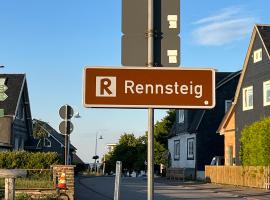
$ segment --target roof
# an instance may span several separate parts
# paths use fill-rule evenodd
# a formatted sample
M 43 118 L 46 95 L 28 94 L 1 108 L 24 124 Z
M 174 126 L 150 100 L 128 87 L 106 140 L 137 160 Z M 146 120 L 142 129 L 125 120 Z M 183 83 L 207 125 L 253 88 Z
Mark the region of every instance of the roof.
M 47 132 L 49 134 L 58 142 L 62 145 L 65 146 L 65 136 L 62 134 L 61 134 L 58 132 L 53 128 L 46 122 L 40 120 L 34 119 L 33 118 L 33 123 L 35 124 L 37 123 L 43 127 Z M 70 148 L 74 150 L 76 150 L 76 147 L 71 144 L 70 143 Z
M 189 125 L 186 130 L 187 132 L 192 133 L 196 133 L 204 116 L 206 110 L 204 109 L 190 109 L 188 110 L 193 112 L 189 112 L 190 118 L 191 116 L 191 122 L 187 124 Z M 241 71 L 236 71 L 238 72 L 216 72 L 216 90 L 220 89 L 223 85 L 231 80 L 237 76 L 241 75 Z M 179 124 L 175 122 L 171 132 L 171 136 L 175 135 L 180 129 L 180 125 Z
M 4 114 L 10 116 L 15 116 L 18 104 L 19 99 L 21 95 L 25 81 L 25 74 L 0 74 L 0 78 L 6 78 L 5 84 L 8 88 L 5 92 L 8 97 L 5 101 L 0 101 L 0 108 L 3 108 L 4 110 Z
M 270 25 L 257 25 L 257 28 L 260 34 L 264 44 L 265 44 L 265 46 L 268 52 L 269 55 L 270 51 Z
M 78 164 L 85 164 L 81 158 L 75 153 L 74 155 L 73 153 L 73 163 Z
M 224 130 L 223 129 L 225 125 L 226 127 L 227 121 L 231 115 L 231 114 L 234 110 L 236 105 L 239 98 L 238 98 L 240 94 L 241 88 L 247 69 L 249 59 L 252 53 L 251 50 L 252 50 L 255 39 L 256 34 L 258 34 L 259 38 L 260 38 L 267 53 L 269 60 L 270 58 L 270 25 L 269 25 L 258 24 L 254 26 L 252 33 L 251 38 L 247 52 L 244 63 L 242 71 L 237 87 L 235 94 L 235 97 L 231 107 L 230 108 L 228 112 L 229 113 L 225 115 L 217 131 L 219 133 L 220 133 Z

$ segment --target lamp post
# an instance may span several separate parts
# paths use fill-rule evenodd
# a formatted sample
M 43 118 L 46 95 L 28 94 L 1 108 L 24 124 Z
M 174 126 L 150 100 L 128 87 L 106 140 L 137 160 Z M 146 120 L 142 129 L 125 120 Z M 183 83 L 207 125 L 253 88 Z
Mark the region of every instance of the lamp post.
M 103 139 L 102 135 L 99 136 L 99 138 L 98 137 L 98 132 L 96 132 L 96 136 L 95 151 L 95 156 L 93 157 L 95 161 L 95 165 L 94 163 L 95 169 L 95 175 L 97 172 L 97 160 L 99 157 L 97 155 L 97 143 L 98 139 L 100 139 Z

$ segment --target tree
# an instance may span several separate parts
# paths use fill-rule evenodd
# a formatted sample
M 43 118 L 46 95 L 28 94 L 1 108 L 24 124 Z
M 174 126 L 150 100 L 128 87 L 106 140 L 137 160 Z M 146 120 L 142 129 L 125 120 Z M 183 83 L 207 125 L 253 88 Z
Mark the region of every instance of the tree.
M 146 158 L 146 146 L 145 139 L 146 137 L 144 136 L 137 138 L 133 134 L 129 134 L 125 133 L 120 137 L 119 142 L 116 146 L 114 150 L 114 151 L 109 154 L 106 155 L 106 172 L 114 171 L 115 169 L 115 165 L 116 161 L 122 161 L 122 165 L 123 171 L 129 172 L 130 173 L 133 171 L 139 171 L 144 169 L 144 162 Z
M 106 171 L 107 173 L 115 170 L 115 165 L 116 161 L 122 161 L 122 169 L 129 172 L 145 170 L 145 160 L 147 160 L 147 131 L 145 135 L 137 138 L 133 134 L 129 134 L 125 133 L 120 137 L 119 142 L 116 146 L 113 152 L 106 155 Z M 154 152 L 155 156 L 154 159 L 154 163 L 158 165 L 161 164 L 168 164 L 168 159 L 167 140 L 175 120 L 175 110 L 168 110 L 166 116 L 161 120 L 156 122 L 154 129 Z
M 171 130 L 176 118 L 176 111 L 172 109 L 171 109 L 167 111 L 167 115 L 160 121 L 157 121 L 155 125 L 154 133 L 155 141 L 154 145 L 155 159 L 154 158 L 155 164 L 164 164 L 168 163 L 168 145 L 167 141 Z
M 240 153 L 242 164 L 248 166 L 262 166 L 269 165 L 270 163 L 270 117 L 269 117 L 254 123 L 244 128 L 241 133 L 241 151 Z
M 38 139 L 43 138 L 44 138 L 48 137 L 48 133 L 47 132 L 40 122 L 36 121 L 33 125 L 33 136 L 36 138 L 40 138 Z

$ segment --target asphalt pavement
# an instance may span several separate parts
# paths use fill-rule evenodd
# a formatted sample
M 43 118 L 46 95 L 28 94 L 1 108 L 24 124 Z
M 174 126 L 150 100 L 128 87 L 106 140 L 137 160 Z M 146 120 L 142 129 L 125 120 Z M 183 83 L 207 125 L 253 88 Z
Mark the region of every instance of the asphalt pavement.
M 209 184 L 194 182 L 187 182 L 183 183 L 178 181 L 169 181 L 165 179 L 159 178 L 155 180 L 155 193 L 154 200 L 195 200 L 199 199 L 212 200 L 244 200 L 242 199 L 251 200 L 270 200 L 270 192 L 265 190 L 252 189 L 250 188 L 237 187 L 222 185 Z M 114 184 L 114 177 L 76 177 L 75 194 L 76 200 L 113 200 Z M 140 178 L 122 178 L 120 200 L 147 200 L 147 183 L 146 179 Z

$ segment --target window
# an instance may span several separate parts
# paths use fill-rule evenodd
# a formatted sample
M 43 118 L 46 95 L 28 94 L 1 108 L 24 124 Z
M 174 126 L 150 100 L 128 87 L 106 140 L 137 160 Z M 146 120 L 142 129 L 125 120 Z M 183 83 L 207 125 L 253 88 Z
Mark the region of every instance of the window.
M 179 123 L 184 123 L 184 110 L 179 110 Z
M 187 159 L 190 160 L 194 160 L 194 138 L 188 138 L 187 141 Z
M 20 138 L 19 137 L 15 137 L 14 146 L 14 150 L 19 150 L 19 146 Z
M 263 105 L 266 106 L 270 105 L 270 80 L 263 82 Z
M 23 120 L 24 120 L 24 114 L 25 116 L 24 109 L 24 104 L 22 103 L 21 102 L 17 112 L 17 118 Z
M 248 86 L 250 87 L 243 88 L 242 93 L 243 91 L 243 111 L 253 109 L 253 86 Z
M 180 140 L 175 140 L 174 143 L 174 160 L 179 160 L 180 158 Z
M 262 48 L 255 50 L 253 56 L 253 62 L 256 63 L 262 61 Z
M 51 142 L 48 138 L 44 138 L 44 147 L 51 147 Z
M 232 100 L 225 100 L 225 113 L 229 110 L 232 104 Z

